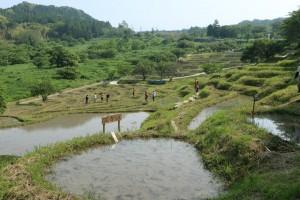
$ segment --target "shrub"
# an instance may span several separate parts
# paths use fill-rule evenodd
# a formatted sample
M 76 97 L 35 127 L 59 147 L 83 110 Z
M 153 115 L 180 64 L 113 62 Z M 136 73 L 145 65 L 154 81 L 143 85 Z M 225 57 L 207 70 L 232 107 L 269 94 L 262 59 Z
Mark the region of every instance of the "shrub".
M 210 91 L 206 88 L 204 88 L 204 90 L 203 88 L 199 94 L 200 98 L 205 98 L 209 96 L 210 95 Z
M 277 62 L 278 65 L 284 67 L 293 67 L 297 66 L 298 62 L 295 60 L 285 60 Z
M 264 83 L 264 79 L 255 78 L 251 77 L 243 77 L 239 82 L 242 84 L 249 86 L 256 86 L 258 87 L 263 85 Z
M 225 81 L 219 81 L 218 85 L 217 83 L 217 88 L 220 89 L 225 90 L 229 90 L 230 89 L 232 85 L 229 83 Z
M 288 102 L 297 95 L 297 93 L 293 91 L 296 91 L 295 86 L 290 86 L 282 90 L 277 91 L 273 93 L 264 99 L 263 102 L 264 104 L 273 105 L 278 105 L 283 103 L 287 103 Z
M 60 78 L 67 79 L 76 79 L 79 74 L 79 73 L 75 67 L 64 67 L 62 68 L 57 70 L 57 74 L 60 76 L 62 77 Z
M 257 76 L 255 77 L 262 78 L 269 78 L 277 76 L 283 73 L 278 71 L 273 71 L 269 70 L 271 71 L 261 71 L 255 75 Z
M 205 73 L 209 74 L 212 73 L 216 72 L 221 71 L 222 67 L 220 65 L 208 63 L 209 64 L 207 64 L 201 66 Z
M 222 77 L 221 76 L 221 73 L 215 73 L 217 74 L 213 74 L 211 77 L 211 79 L 218 78 Z
M 235 74 L 231 76 L 228 80 L 229 82 L 233 82 L 239 80 L 240 78 L 241 77 L 245 74 Z
M 213 85 L 214 87 L 218 87 L 217 86 L 220 80 L 218 79 L 212 79 L 208 81 L 208 84 Z
M 259 93 L 259 89 L 254 87 L 247 87 L 245 91 L 242 92 L 242 94 L 249 96 L 253 96 Z

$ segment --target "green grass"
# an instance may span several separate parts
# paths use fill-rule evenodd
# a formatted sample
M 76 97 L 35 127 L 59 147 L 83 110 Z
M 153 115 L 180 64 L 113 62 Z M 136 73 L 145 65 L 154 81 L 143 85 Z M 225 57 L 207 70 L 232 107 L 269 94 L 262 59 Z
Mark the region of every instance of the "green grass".
M 299 174 L 300 164 L 299 147 L 290 144 L 270 134 L 265 130 L 257 127 L 249 121 L 252 109 L 251 102 L 246 103 L 239 108 L 218 112 L 207 119 L 200 127 L 193 131 L 188 131 L 187 126 L 195 116 L 205 108 L 212 106 L 228 99 L 236 98 L 243 94 L 250 96 L 260 94 L 256 109 L 256 113 L 280 113 L 289 114 L 300 117 L 300 110 L 299 99 L 295 83 L 290 76 L 294 73 L 290 63 L 284 64 L 268 63 L 255 66 L 246 66 L 241 69 L 233 69 L 215 74 L 196 77 L 201 83 L 200 96 L 196 97 L 196 101 L 184 104 L 174 111 L 173 107 L 176 102 L 182 102 L 195 95 L 194 78 L 174 80 L 163 85 L 149 85 L 143 81 L 134 85 L 136 89 L 136 97 L 131 97 L 132 84 L 110 85 L 103 85 L 85 88 L 58 96 L 40 104 L 31 103 L 26 106 L 12 102 L 8 104 L 9 110 L 4 114 L 24 120 L 20 125 L 47 120 L 59 115 L 71 113 L 104 112 L 152 111 L 149 117 L 144 123 L 139 131 L 118 134 L 119 140 L 145 138 L 156 138 L 161 137 L 179 139 L 194 145 L 201 156 L 206 167 L 225 182 L 227 193 L 215 199 L 295 199 L 300 198 L 299 190 L 300 186 Z M 45 173 L 55 162 L 93 147 L 110 144 L 114 141 L 108 135 L 96 134 L 91 136 L 76 138 L 70 141 L 55 144 L 40 148 L 19 159 L 12 157 L 5 158 L 0 164 L 0 199 L 34 199 L 38 197 L 46 199 L 75 199 L 80 197 L 65 193 L 44 180 Z M 86 77 L 81 80 L 70 82 L 68 87 L 74 87 L 105 76 L 103 70 L 114 67 L 135 55 L 132 51 L 118 56 L 116 60 L 94 60 L 80 66 L 80 69 Z M 223 54 L 218 58 L 216 53 L 205 53 L 205 54 L 189 56 L 183 62 L 182 66 L 188 63 L 194 63 L 184 73 L 200 70 L 197 66 L 203 58 L 217 62 L 223 63 L 230 58 Z M 107 103 L 101 102 L 84 105 L 84 98 L 86 94 L 92 95 L 96 92 L 110 92 L 111 100 Z M 41 75 L 39 70 L 35 71 L 32 66 L 20 65 L 13 69 L 3 69 L 8 79 L 15 80 L 14 76 L 19 68 L 26 69 L 25 78 L 31 69 L 37 75 Z M 157 92 L 157 100 L 145 104 L 143 95 L 144 91 L 151 92 L 154 88 Z M 138 51 L 138 56 L 147 55 L 150 50 Z M 171 120 L 176 124 L 176 130 L 172 125 Z M 48 69 L 50 76 L 52 69 Z M 25 83 L 30 77 L 24 79 Z M 0 123 L 0 128 L 5 126 Z M 265 149 L 271 149 L 271 153 Z
M 18 158 L 17 156 L 16 156 L 0 155 L 0 169 L 6 167 L 8 165 L 16 162 Z
M 263 199 L 277 200 L 288 199 L 298 199 L 300 196 L 300 165 L 299 161 L 296 161 L 295 165 L 298 166 L 298 169 L 294 169 L 290 171 L 286 172 L 285 171 L 279 172 L 268 172 L 260 174 L 253 174 L 248 176 L 241 182 L 233 186 L 229 193 L 223 196 L 218 198 L 219 199 Z M 299 160 L 299 153 L 298 158 Z

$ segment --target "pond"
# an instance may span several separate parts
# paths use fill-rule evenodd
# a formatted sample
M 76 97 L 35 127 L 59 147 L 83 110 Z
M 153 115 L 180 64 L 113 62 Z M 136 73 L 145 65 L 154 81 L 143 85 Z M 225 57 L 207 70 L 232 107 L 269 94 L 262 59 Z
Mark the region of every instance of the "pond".
M 209 171 L 205 170 L 200 157 L 195 148 L 191 145 L 187 143 L 179 141 L 163 139 L 146 140 L 122 141 L 111 147 L 109 146 L 92 149 L 82 154 L 60 162 L 55 165 L 51 173 L 47 175 L 46 179 L 63 190 L 70 193 L 81 195 L 93 194 L 95 197 L 103 199 L 204 199 L 216 196 L 223 190 L 220 181 L 216 180 Z
M 300 120 L 299 118 L 288 115 L 268 114 L 270 115 L 264 115 L 256 116 L 252 119 L 251 120 L 258 126 L 265 129 L 274 135 L 276 135 L 280 137 L 284 140 L 300 144 Z
M 64 115 L 45 122 L 21 127 L 13 128 L 0 129 L 0 155 L 24 155 L 27 151 L 31 151 L 37 146 L 41 146 L 61 141 L 65 141 L 76 137 L 103 132 L 103 127 L 101 121 L 102 117 L 110 115 L 108 114 L 71 114 L 69 115 Z M 120 127 L 122 132 L 135 130 L 139 129 L 142 123 L 149 115 L 147 112 L 139 112 L 137 113 L 123 113 Z M 111 123 L 105 125 L 105 132 L 118 131 L 118 122 Z
M 207 118 L 216 112 L 220 110 L 228 109 L 243 105 L 248 104 L 246 103 L 251 103 L 251 98 L 242 96 L 239 96 L 239 97 L 228 100 L 220 103 L 214 106 L 207 108 L 203 109 L 191 122 L 188 127 L 188 130 L 194 130 L 198 128 Z

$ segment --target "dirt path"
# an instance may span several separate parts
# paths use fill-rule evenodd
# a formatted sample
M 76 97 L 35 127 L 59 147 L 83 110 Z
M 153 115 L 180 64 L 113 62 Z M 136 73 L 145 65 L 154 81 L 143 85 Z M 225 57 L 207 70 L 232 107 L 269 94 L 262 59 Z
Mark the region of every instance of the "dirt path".
M 60 93 L 56 93 L 48 96 L 50 98 L 55 96 L 59 96 L 57 95 L 62 94 L 76 91 L 81 89 L 85 89 L 85 88 L 97 86 L 103 84 L 103 82 L 97 82 L 99 83 L 89 84 L 91 85 L 86 85 L 76 88 L 71 89 L 67 89 Z M 190 75 L 179 77 L 173 77 L 172 80 L 188 78 L 194 77 L 207 74 L 204 72 L 200 72 L 202 73 L 198 73 Z M 27 104 L 31 102 L 41 101 L 41 97 L 37 98 L 31 98 L 33 97 L 25 99 L 23 100 L 25 101 L 21 101 L 20 104 Z M 117 81 L 116 80 L 114 81 L 108 82 L 112 85 L 118 85 Z M 235 67 L 231 67 L 229 68 L 224 68 L 223 71 L 233 68 Z M 167 81 L 171 80 L 169 78 L 167 79 L 162 79 L 166 81 Z
M 51 98 L 52 97 L 59 96 L 57 95 L 62 94 L 76 91 L 87 88 L 97 86 L 103 84 L 103 82 L 98 82 L 93 84 L 87 85 L 85 85 L 77 88 L 67 89 L 60 93 L 57 93 L 47 96 Z M 31 102 L 41 101 L 42 100 L 40 96 L 39 98 L 33 98 L 35 99 L 29 98 L 23 100 L 25 101 L 21 101 L 20 104 L 27 104 Z

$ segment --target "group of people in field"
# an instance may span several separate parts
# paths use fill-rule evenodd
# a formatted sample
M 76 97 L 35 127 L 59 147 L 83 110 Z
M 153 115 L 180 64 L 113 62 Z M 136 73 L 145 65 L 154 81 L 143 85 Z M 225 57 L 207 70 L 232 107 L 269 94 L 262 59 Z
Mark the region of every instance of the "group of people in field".
M 298 93 L 300 93 L 300 65 L 299 65 L 296 72 L 294 79 L 299 78 L 297 79 L 298 83 L 297 85 L 298 89 Z M 194 82 L 195 91 L 198 92 L 199 90 L 199 82 L 196 78 Z M 147 91 L 145 91 L 144 94 L 145 102 L 148 102 L 149 95 Z M 154 89 L 152 92 L 152 100 L 155 101 L 156 96 L 156 92 Z M 104 95 L 101 91 L 101 93 L 99 93 L 100 99 L 102 102 L 104 99 Z M 107 103 L 110 97 L 110 94 L 108 93 L 106 93 L 106 101 Z M 136 91 L 134 87 L 132 89 L 132 96 L 135 97 L 135 93 Z M 86 99 L 85 104 L 88 104 L 89 100 L 89 95 L 86 95 Z M 94 103 L 98 102 L 97 101 L 97 95 L 95 92 L 94 97 Z
M 148 99 L 149 95 L 147 91 L 145 91 L 144 94 L 145 102 L 148 102 Z M 155 101 L 156 93 L 155 89 L 154 91 L 153 89 L 152 96 L 152 100 Z M 133 86 L 132 91 L 132 96 L 135 97 L 135 89 Z
M 145 91 L 144 95 L 146 103 L 147 101 L 148 103 L 148 99 L 149 95 L 147 91 Z M 154 101 L 156 96 L 156 92 L 157 91 L 153 90 L 152 95 L 152 100 Z
M 156 92 L 157 91 L 153 90 L 152 95 L 152 100 L 154 101 L 156 96 Z M 145 96 L 145 101 L 148 102 L 148 98 L 149 96 L 147 91 L 146 90 L 144 94 Z M 102 102 L 104 99 L 104 95 L 101 91 L 101 93 L 99 93 L 100 99 Z M 85 104 L 88 104 L 89 102 L 89 95 L 86 95 L 85 100 Z M 95 93 L 94 96 L 94 103 L 96 103 L 98 98 L 97 93 Z M 106 93 L 106 101 L 107 103 L 110 97 L 110 94 L 108 93 Z M 132 89 L 132 96 L 135 97 L 135 93 L 136 91 L 134 87 Z
M 104 95 L 101 91 L 101 93 L 99 93 L 100 99 L 102 102 L 104 99 Z M 86 95 L 85 102 L 85 104 L 88 104 L 89 102 L 89 95 Z M 96 92 L 94 95 L 94 103 L 98 102 L 97 101 L 97 97 L 98 99 L 97 94 Z M 110 97 L 110 94 L 108 93 L 106 93 L 106 101 L 107 103 Z

